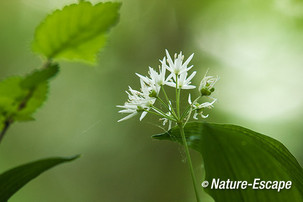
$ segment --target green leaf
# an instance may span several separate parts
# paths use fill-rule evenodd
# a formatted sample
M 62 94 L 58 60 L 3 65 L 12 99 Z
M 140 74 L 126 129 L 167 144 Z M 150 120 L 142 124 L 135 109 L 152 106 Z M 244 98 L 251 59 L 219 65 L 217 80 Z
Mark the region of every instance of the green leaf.
M 21 83 L 21 87 L 25 88 L 26 89 L 30 89 L 34 88 L 40 84 L 48 80 L 56 75 L 59 71 L 59 65 L 55 63 L 52 63 L 46 66 L 48 67 L 40 70 L 36 70 L 32 72 L 32 73 L 25 77 Z
M 33 120 L 35 119 L 31 116 L 36 112 L 37 109 L 41 107 L 47 98 L 48 91 L 49 87 L 49 83 L 46 81 L 37 85 L 35 88 L 26 90 L 27 94 L 24 98 L 19 104 L 17 111 L 14 113 L 13 118 L 14 121 L 28 121 Z M 20 107 L 20 106 L 24 106 L 25 107 Z
M 13 122 L 14 121 L 24 121 L 33 120 L 32 115 L 44 102 L 46 100 L 48 91 L 48 80 L 53 77 L 57 74 L 59 70 L 59 66 L 57 64 L 49 65 L 49 67 L 34 71 L 30 74 L 24 77 L 14 77 L 8 78 L 0 82 L 0 129 L 2 129 L 5 121 Z
M 40 53 L 49 59 L 65 59 L 82 61 L 90 63 L 96 63 L 96 56 L 98 52 L 104 45 L 107 32 L 118 22 L 119 16 L 118 11 L 121 5 L 120 3 L 113 3 L 109 2 L 93 5 L 89 2 L 82 2 L 78 4 L 73 4 L 65 7 L 61 10 L 56 10 L 51 14 L 37 27 L 32 47 L 34 52 Z
M 272 202 L 277 202 L 294 201 L 299 202 L 303 201 L 303 170 L 295 158 L 282 143 L 274 139 L 245 128 L 239 126 L 223 124 L 216 124 L 192 122 L 187 124 L 185 128 L 185 133 L 189 147 L 193 148 L 202 154 L 206 176 L 205 179 L 211 184 L 213 179 L 218 179 L 225 180 L 229 179 L 232 181 L 248 181 L 248 183 L 253 183 L 255 178 L 259 178 L 266 181 L 292 181 L 291 189 L 285 189 L 278 192 L 275 190 L 253 190 L 251 186 L 244 190 L 239 189 L 235 190 L 229 190 L 211 189 L 208 187 L 204 190 L 214 198 L 216 202 L 234 202 L 238 201 L 251 202 L 261 201 Z M 154 135 L 153 138 L 160 139 L 165 139 L 182 143 L 179 130 L 178 128 L 174 128 L 166 133 L 158 135 Z
M 51 158 L 40 160 L 19 166 L 3 173 L 0 176 L 0 201 L 6 201 L 22 187 L 45 171 L 59 164 L 72 161 L 78 158 L 79 157 L 78 155 L 73 157 L 63 158 L 61 157 Z
M 22 81 L 22 77 L 12 77 L 4 80 L 0 82 L 0 117 L 1 123 L 2 125 L 5 121 L 9 121 L 12 120 L 14 116 L 18 113 L 19 109 L 19 107 L 24 99 L 25 99 L 27 92 L 27 91 L 22 88 L 21 88 L 20 84 Z

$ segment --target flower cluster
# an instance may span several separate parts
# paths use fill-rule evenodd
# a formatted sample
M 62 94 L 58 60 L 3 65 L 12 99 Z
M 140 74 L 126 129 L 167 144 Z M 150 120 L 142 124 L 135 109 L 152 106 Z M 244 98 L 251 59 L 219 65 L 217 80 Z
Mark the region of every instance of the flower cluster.
M 134 90 L 130 87 L 126 92 L 128 95 L 128 101 L 123 105 L 116 106 L 123 109 L 118 112 L 129 114 L 117 122 L 123 121 L 141 113 L 140 121 L 149 113 L 156 114 L 162 118 L 159 119 L 163 121 L 163 125 L 168 122 L 170 128 L 172 121 L 178 123 L 184 120 L 188 120 L 193 111 L 193 118 L 196 119 L 199 114 L 202 118 L 206 118 L 209 116 L 203 114 L 204 109 L 213 107 L 213 105 L 216 101 L 216 99 L 209 96 L 214 92 L 214 84 L 218 81 L 219 77 L 209 76 L 205 75 L 200 84 L 199 89 L 200 95 L 193 101 L 191 101 L 191 97 L 189 93 L 188 101 L 189 105 L 182 115 L 180 113 L 180 93 L 182 89 L 194 89 L 197 87 L 191 84 L 191 81 L 196 74 L 196 70 L 189 75 L 189 71 L 194 65 L 188 66 L 194 55 L 193 53 L 184 63 L 184 56 L 181 52 L 172 59 L 168 51 L 166 49 L 166 56 L 160 61 L 159 70 L 158 72 L 154 69 L 150 67 L 148 72 L 149 76 L 144 76 L 137 73 L 136 74 L 139 78 L 141 87 L 140 91 Z M 164 86 L 169 86 L 176 89 L 176 106 L 174 107 L 171 100 L 167 96 Z M 208 97 L 213 100 L 210 102 L 198 103 L 201 97 Z M 155 103 L 158 99 L 162 107 L 162 108 L 155 107 Z M 160 96 L 161 89 L 166 100 L 161 99 Z M 162 110 L 163 106 L 166 110 Z

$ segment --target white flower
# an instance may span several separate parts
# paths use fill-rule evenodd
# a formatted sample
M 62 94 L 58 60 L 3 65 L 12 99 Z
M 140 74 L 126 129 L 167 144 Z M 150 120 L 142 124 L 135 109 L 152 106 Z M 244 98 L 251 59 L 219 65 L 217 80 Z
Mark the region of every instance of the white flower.
M 119 105 L 117 105 L 117 107 L 124 108 L 126 109 L 124 109 L 119 111 L 119 113 L 130 113 L 130 114 L 119 120 L 117 121 L 119 122 L 129 119 L 133 117 L 138 114 L 138 110 L 137 112 L 138 109 L 136 105 L 129 103 L 125 103 L 123 106 Z
M 206 118 L 210 115 L 203 115 L 203 110 L 207 108 L 211 109 L 212 107 L 213 109 L 213 104 L 215 103 L 217 99 L 213 99 L 213 101 L 211 102 L 205 102 L 201 104 L 198 103 L 196 98 L 193 103 L 191 100 L 191 97 L 189 93 L 188 101 L 189 103 L 192 107 L 192 109 L 194 112 L 193 118 L 197 120 L 198 119 L 197 117 L 199 114 L 202 118 Z
M 151 88 L 151 93 L 154 91 L 156 94 L 157 95 L 159 94 L 161 87 L 161 86 L 166 84 L 165 74 L 166 72 L 166 68 L 164 64 L 165 58 L 164 56 L 163 61 L 160 60 L 161 64 L 162 62 L 162 67 L 159 66 L 159 73 L 153 69 L 154 68 L 149 67 L 149 74 L 150 78 L 146 77 L 148 76 L 143 76 L 137 73 L 135 74 L 144 82 Z
M 214 87 L 215 83 L 219 80 L 219 77 L 218 76 L 214 77 L 216 76 L 205 76 L 207 75 L 207 71 L 204 77 L 201 81 L 200 83 L 199 90 L 201 94 L 201 95 L 205 96 L 209 96 L 214 91 Z
M 190 70 L 193 66 L 187 67 L 187 66 L 191 60 L 193 58 L 194 54 L 190 55 L 190 57 L 182 64 L 184 58 L 184 54 L 183 56 L 181 51 L 178 56 L 175 53 L 175 57 L 173 62 L 168 51 L 166 49 L 167 61 L 169 65 L 165 67 L 174 75 L 178 75 L 184 72 L 186 72 Z
M 168 66 L 166 64 L 164 60 L 160 62 L 162 62 L 162 66 L 164 66 L 172 73 L 167 77 L 166 81 L 167 79 L 166 85 L 177 88 L 182 89 L 192 89 L 197 87 L 193 85 L 189 85 L 191 84 L 191 79 L 195 76 L 196 72 L 194 71 L 187 79 L 188 73 L 188 71 L 194 66 L 187 67 L 189 63 L 193 57 L 194 53 L 182 64 L 184 58 L 184 54 L 183 56 L 181 51 L 178 57 L 175 53 L 175 57 L 173 62 L 171 58 L 168 51 L 166 49 L 166 51 Z
M 130 87 L 129 88 L 129 92 L 125 91 L 128 95 L 128 101 L 123 105 L 118 105 L 116 106 L 120 108 L 124 108 L 124 109 L 119 111 L 119 113 L 130 113 L 130 114 L 123 118 L 117 121 L 120 122 L 129 119 L 133 117 L 140 112 L 142 112 L 141 116 L 140 117 L 140 121 L 146 116 L 147 112 L 153 105 L 156 100 L 155 98 L 149 97 L 149 87 L 144 84 L 144 82 L 141 82 L 141 92 L 134 90 Z
M 219 79 L 219 77 L 207 76 L 207 71 L 201 82 L 199 88 L 201 95 L 192 102 L 189 94 L 188 101 L 190 105 L 189 107 L 190 111 L 186 110 L 184 115 L 180 116 L 179 112 L 180 110 L 180 89 L 193 89 L 197 87 L 191 84 L 191 81 L 196 74 L 196 70 L 189 75 L 189 71 L 193 66 L 188 66 L 193 57 L 194 54 L 190 55 L 188 59 L 183 63 L 184 57 L 181 52 L 175 55 L 173 61 L 168 51 L 166 49 L 166 57 L 159 61 L 162 63 L 159 67 L 159 72 L 149 66 L 148 77 L 137 73 L 136 74 L 140 79 L 141 86 L 140 91 L 134 90 L 130 87 L 128 91 L 126 91 L 128 98 L 127 102 L 123 105 L 119 105 L 116 107 L 123 108 L 118 112 L 127 114 L 126 116 L 118 121 L 119 122 L 126 120 L 140 113 L 141 112 L 140 121 L 146 116 L 148 112 L 161 116 L 160 120 L 163 121 L 164 126 L 167 122 L 170 130 L 173 121 L 177 122 L 181 120 L 186 120 L 185 125 L 190 117 L 191 112 L 194 112 L 193 118 L 196 119 L 198 115 L 205 119 L 209 116 L 203 114 L 204 109 L 213 107 L 213 105 L 216 101 L 216 99 L 209 97 L 214 90 L 214 85 Z M 165 91 L 163 89 L 163 93 L 167 102 L 163 101 L 159 96 L 161 89 L 165 85 L 176 88 L 176 104 L 178 115 L 178 117 L 174 112 L 172 105 Z M 197 101 L 203 96 L 207 96 L 214 100 L 211 102 L 205 102 L 201 104 Z M 161 103 L 168 111 L 164 111 L 160 108 L 154 105 L 158 98 Z M 169 74 L 166 78 L 166 70 L 170 71 Z M 188 118 L 183 119 L 185 115 Z
M 191 84 L 191 79 L 195 76 L 196 72 L 195 70 L 188 78 L 186 78 L 188 74 L 187 72 L 184 72 L 179 75 L 175 76 L 177 75 L 172 74 L 173 80 L 172 82 L 172 80 L 166 83 L 166 85 L 173 87 L 177 88 L 176 87 L 176 84 L 179 89 L 193 89 L 197 87 L 193 85 L 189 85 Z M 175 78 L 178 77 L 178 79 Z M 177 85 L 176 83 L 177 81 Z

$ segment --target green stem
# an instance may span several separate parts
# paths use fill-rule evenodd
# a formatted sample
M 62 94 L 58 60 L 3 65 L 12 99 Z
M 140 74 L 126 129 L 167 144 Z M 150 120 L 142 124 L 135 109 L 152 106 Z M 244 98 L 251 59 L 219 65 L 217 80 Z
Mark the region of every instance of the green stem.
M 174 117 L 178 117 L 177 116 L 170 101 L 164 88 L 165 87 L 162 87 L 164 95 L 166 100 L 169 104 L 171 108 L 171 111 Z
M 164 107 L 173 115 L 176 120 L 178 119 L 174 112 L 170 109 L 166 103 L 159 97 L 157 95 L 157 99 L 159 99 L 159 100 Z
M 5 120 L 4 126 L 1 132 L 0 133 L 0 141 L 1 143 L 2 139 L 4 136 L 6 132 L 10 126 L 12 122 L 8 120 L 6 122 Z
M 171 116 L 165 115 L 167 114 L 160 109 L 154 106 L 152 106 L 152 110 L 153 109 L 156 111 L 160 112 L 160 116 L 161 115 L 166 118 L 173 121 L 177 121 L 177 119 L 173 118 L 169 117 Z
M 178 81 L 178 76 L 176 73 L 176 105 L 177 111 L 177 115 L 180 119 L 180 106 L 179 108 L 180 102 L 180 89 L 177 87 L 179 86 Z
M 159 113 L 152 111 L 144 109 L 143 110 L 149 113 L 151 113 L 158 116 L 163 117 L 169 120 L 176 121 L 176 120 L 171 118 L 171 117 L 166 115 L 166 114 L 157 108 L 153 106 L 152 108 L 155 110 L 161 112 Z
M 148 110 L 144 109 L 142 110 L 152 114 L 162 117 L 163 117 L 163 115 L 155 112 L 153 111 Z
M 191 105 L 188 105 L 184 112 L 183 112 L 181 116 L 181 120 L 186 117 L 186 114 L 187 116 L 189 109 L 190 111 Z
M 203 96 L 200 95 L 199 97 L 194 100 L 192 104 L 187 106 L 186 110 L 182 113 L 181 118 L 181 120 L 186 117 L 189 110 L 190 110 L 194 103 L 195 103 Z
M 195 192 L 197 202 L 201 202 L 198 191 L 196 178 L 194 172 L 190 155 L 187 143 L 184 131 L 184 128 L 182 123 L 178 123 L 178 124 L 180 131 L 182 139 L 185 149 L 186 157 L 187 157 L 187 161 L 190 171 Z

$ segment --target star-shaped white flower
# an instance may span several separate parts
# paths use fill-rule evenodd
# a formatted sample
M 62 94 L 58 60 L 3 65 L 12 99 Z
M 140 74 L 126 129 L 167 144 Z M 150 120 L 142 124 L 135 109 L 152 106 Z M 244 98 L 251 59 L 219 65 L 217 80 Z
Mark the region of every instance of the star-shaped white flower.
M 178 75 L 188 71 L 194 66 L 187 67 L 192 58 L 193 58 L 194 54 L 190 55 L 190 57 L 182 64 L 184 58 L 184 54 L 183 56 L 181 51 L 178 56 L 175 54 L 174 62 L 172 59 L 168 51 L 166 49 L 166 54 L 167 58 L 168 66 L 166 66 L 167 70 L 171 72 L 171 74 Z
M 188 71 L 194 66 L 187 67 L 189 63 L 193 57 L 193 53 L 183 64 L 184 54 L 183 56 L 181 51 L 178 57 L 176 53 L 175 56 L 174 61 L 172 60 L 168 51 L 166 50 L 167 59 L 168 65 L 167 65 L 165 61 L 161 61 L 163 66 L 165 66 L 167 70 L 169 70 L 171 74 L 167 77 L 166 82 L 167 80 L 166 85 L 177 88 L 182 89 L 192 89 L 197 87 L 193 85 L 189 85 L 191 84 L 191 79 L 195 76 L 196 72 L 194 71 L 188 78 Z
M 141 92 L 134 90 L 130 87 L 129 88 L 129 92 L 125 91 L 128 95 L 128 101 L 123 105 L 118 105 L 116 106 L 120 108 L 124 108 L 124 109 L 119 111 L 119 113 L 130 113 L 127 116 L 117 121 L 119 122 L 132 118 L 140 112 L 142 112 L 141 116 L 140 117 L 140 121 L 145 117 L 148 112 L 147 111 L 152 107 L 156 100 L 155 98 L 151 97 L 149 97 L 149 87 L 147 86 L 142 82 L 141 83 Z
M 176 88 L 176 86 L 180 89 L 193 89 L 197 87 L 193 85 L 189 85 L 191 84 L 191 79 L 195 76 L 196 72 L 195 70 L 187 79 L 188 72 L 184 72 L 179 75 L 172 75 L 173 80 L 171 79 L 165 84 L 167 85 Z M 178 79 L 175 78 L 179 77 L 178 78 Z
M 165 61 L 165 56 L 162 61 L 160 59 L 160 61 L 162 64 L 161 68 L 159 65 L 159 73 L 153 69 L 154 68 L 149 67 L 149 74 L 150 78 L 146 77 L 148 76 L 143 76 L 137 73 L 136 74 L 144 83 L 150 87 L 152 91 L 156 93 L 156 95 L 158 95 L 160 91 L 161 87 L 162 86 L 166 84 L 165 73 L 166 75 L 166 68 L 163 61 Z
M 207 108 L 211 109 L 211 108 L 215 107 L 213 105 L 216 101 L 218 99 L 213 99 L 213 101 L 211 102 L 205 102 L 201 104 L 196 101 L 198 100 L 194 100 L 194 102 L 191 101 L 191 96 L 189 93 L 188 101 L 189 103 L 192 107 L 192 109 L 194 112 L 193 118 L 197 120 L 198 119 L 197 116 L 199 115 L 203 118 L 207 118 L 209 115 L 208 114 L 206 115 L 203 114 L 203 110 Z

